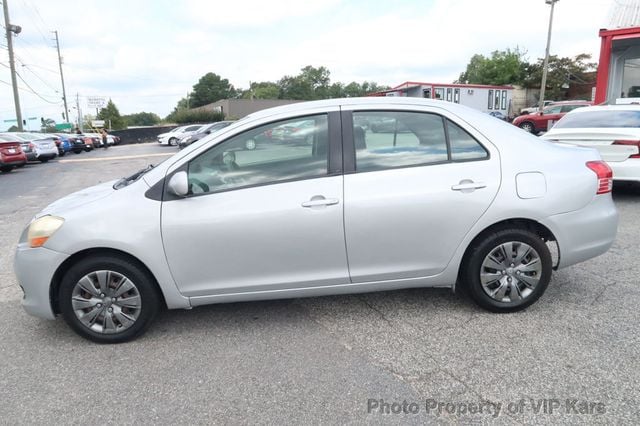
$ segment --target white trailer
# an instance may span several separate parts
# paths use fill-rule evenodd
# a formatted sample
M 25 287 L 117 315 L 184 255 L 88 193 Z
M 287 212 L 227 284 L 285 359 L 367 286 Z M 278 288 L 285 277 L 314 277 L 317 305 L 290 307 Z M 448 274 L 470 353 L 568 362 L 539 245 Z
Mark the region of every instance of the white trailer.
M 512 110 L 512 100 L 513 86 L 497 86 L 466 84 L 451 84 L 416 82 L 405 82 L 391 89 L 373 94 L 376 96 L 399 96 L 418 97 L 444 100 L 442 101 L 457 103 L 488 113 L 496 112 L 501 113 L 506 117 L 517 115 Z

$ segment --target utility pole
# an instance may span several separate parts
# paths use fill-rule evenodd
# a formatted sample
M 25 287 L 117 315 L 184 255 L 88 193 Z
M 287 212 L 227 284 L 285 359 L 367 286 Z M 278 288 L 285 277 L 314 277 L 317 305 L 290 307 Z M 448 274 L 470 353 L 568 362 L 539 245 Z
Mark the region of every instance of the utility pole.
M 22 29 L 20 26 L 10 24 L 7 0 L 2 0 L 3 4 L 4 17 L 8 51 L 12 83 L 18 130 L 23 132 L 23 122 L 19 98 L 13 50 L 12 32 L 16 34 L 16 35 L 20 33 Z
M 83 131 L 83 123 L 82 114 L 80 106 L 79 94 L 77 92 L 76 97 L 76 106 L 78 114 L 78 128 L 79 128 L 82 133 Z
M 60 52 L 59 40 L 58 35 L 58 30 L 52 32 L 56 35 L 55 36 L 56 46 L 58 55 L 61 80 L 62 85 L 65 119 L 66 122 L 70 122 L 68 115 L 69 111 L 67 106 L 67 102 L 65 86 L 63 74 L 62 63 L 62 58 Z
M 539 105 L 539 111 L 542 112 L 544 105 L 544 100 L 546 84 L 549 56 L 550 44 L 552 31 L 552 27 L 554 7 L 555 3 L 560 0 L 545 0 L 545 3 L 551 5 L 550 16 L 549 20 L 547 40 L 545 57 L 544 61 L 542 78 L 540 94 Z

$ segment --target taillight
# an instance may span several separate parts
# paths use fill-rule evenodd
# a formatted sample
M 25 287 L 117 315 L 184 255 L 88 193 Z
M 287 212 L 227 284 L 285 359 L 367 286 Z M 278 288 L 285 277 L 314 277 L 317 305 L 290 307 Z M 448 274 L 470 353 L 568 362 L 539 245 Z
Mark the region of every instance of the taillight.
M 640 158 L 640 140 L 615 140 L 612 145 L 619 145 L 634 146 L 638 148 L 638 153 L 632 155 L 628 158 Z
M 586 163 L 587 167 L 596 173 L 598 180 L 598 186 L 596 194 L 604 194 L 612 191 L 613 179 L 613 174 L 612 170 L 606 162 L 600 161 L 590 161 Z

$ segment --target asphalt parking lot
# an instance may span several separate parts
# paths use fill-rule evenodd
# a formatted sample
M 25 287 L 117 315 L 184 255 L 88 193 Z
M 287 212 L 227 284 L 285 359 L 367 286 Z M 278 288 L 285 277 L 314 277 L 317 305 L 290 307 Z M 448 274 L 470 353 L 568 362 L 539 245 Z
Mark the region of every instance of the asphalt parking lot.
M 302 424 L 311 423 L 406 423 L 637 424 L 640 418 L 640 324 L 638 310 L 640 303 L 638 245 L 640 238 L 640 187 L 617 187 L 613 194 L 621 219 L 617 241 L 606 255 L 555 273 L 547 293 L 527 311 L 500 316 L 482 311 L 470 301 L 447 290 L 426 289 L 347 296 L 217 305 L 185 311 L 166 311 L 143 337 L 131 343 L 109 346 L 93 344 L 75 335 L 62 320 L 48 321 L 27 316 L 20 305 L 21 294 L 12 270 L 13 251 L 23 228 L 37 211 L 56 199 L 84 187 L 127 175 L 176 151 L 174 147 L 142 144 L 68 156 L 45 164 L 33 164 L 0 177 L 0 423 L 218 423 Z

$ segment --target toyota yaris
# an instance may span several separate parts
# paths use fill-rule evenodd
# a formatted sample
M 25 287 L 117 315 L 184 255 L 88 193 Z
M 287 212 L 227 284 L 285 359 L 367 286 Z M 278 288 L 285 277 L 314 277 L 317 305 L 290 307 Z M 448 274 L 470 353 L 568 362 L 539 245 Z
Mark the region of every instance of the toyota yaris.
M 23 304 L 28 313 L 51 320 L 60 314 L 77 333 L 96 342 L 123 342 L 142 334 L 162 308 L 176 309 L 216 303 L 353 293 L 419 287 L 464 288 L 481 307 L 497 312 L 519 311 L 536 301 L 546 289 L 553 271 L 605 253 L 615 239 L 618 217 L 611 196 L 612 172 L 594 149 L 551 144 L 487 115 L 456 104 L 412 98 L 360 98 L 301 103 L 257 112 L 199 141 L 155 167 L 149 167 L 120 180 L 92 187 L 58 200 L 36 215 L 21 236 L 15 259 L 15 272 L 24 291 Z M 308 130 L 304 142 L 269 137 L 275 128 L 294 123 Z M 356 123 L 392 121 L 391 131 L 375 133 Z M 85 220 L 89 217 L 101 217 L 99 222 Z

